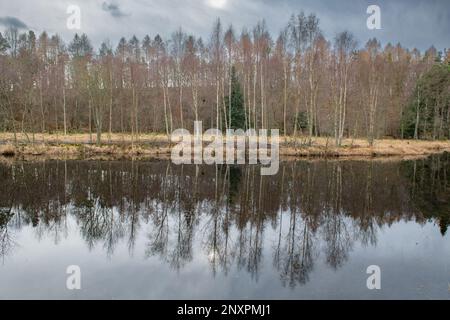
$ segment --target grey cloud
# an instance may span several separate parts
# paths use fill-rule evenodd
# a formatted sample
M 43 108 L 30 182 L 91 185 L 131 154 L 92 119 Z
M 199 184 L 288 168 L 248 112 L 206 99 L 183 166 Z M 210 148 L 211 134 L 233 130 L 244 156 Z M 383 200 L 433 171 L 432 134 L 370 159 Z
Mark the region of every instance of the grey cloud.
M 112 3 L 103 2 L 102 7 L 103 10 L 110 13 L 112 17 L 119 18 L 127 15 L 120 9 L 119 5 Z
M 0 17 L 0 25 L 2 25 L 8 28 L 9 27 L 13 27 L 19 29 L 26 29 L 27 27 L 27 26 L 24 22 L 19 19 L 15 17 L 10 16 L 6 16 L 4 17 Z
M 362 47 L 369 38 L 376 37 L 384 44 L 400 42 L 405 47 L 425 50 L 432 45 L 441 50 L 450 46 L 448 31 L 450 27 L 450 0 L 279 0 L 226 0 L 224 7 L 219 9 L 208 4 L 213 0 L 65 0 L 58 1 L 50 0 L 16 0 L 12 1 L 0 0 L 0 12 L 5 16 L 15 16 L 18 11 L 21 18 L 38 31 L 51 31 L 59 34 L 66 40 L 73 38 L 73 31 L 66 28 L 66 3 L 78 3 L 82 11 L 82 32 L 86 32 L 96 47 L 108 37 L 114 44 L 123 36 L 128 38 L 134 35 L 141 39 L 148 33 L 153 38 L 157 33 L 166 38 L 170 37 L 170 33 L 180 27 L 186 32 L 208 39 L 215 20 L 220 16 L 224 29 L 231 23 L 238 34 L 243 27 L 251 28 L 260 20 L 264 19 L 273 37 L 277 37 L 279 31 L 285 27 L 291 15 L 303 10 L 307 13 L 316 13 L 320 20 L 320 25 L 327 39 L 333 39 L 336 33 L 347 30 L 353 33 Z M 369 30 L 366 25 L 367 15 L 366 10 L 369 4 L 378 4 L 381 9 L 382 30 Z M 5 17 L 0 20 L 0 29 L 6 24 Z M 128 19 L 125 27 L 123 19 L 131 15 L 133 19 Z M 106 22 L 98 17 L 107 18 Z

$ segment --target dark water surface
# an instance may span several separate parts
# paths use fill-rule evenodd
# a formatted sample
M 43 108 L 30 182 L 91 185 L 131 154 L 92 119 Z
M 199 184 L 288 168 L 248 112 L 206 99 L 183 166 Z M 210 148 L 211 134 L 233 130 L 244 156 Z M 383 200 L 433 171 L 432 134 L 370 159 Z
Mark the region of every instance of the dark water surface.
M 261 177 L 258 166 L 176 166 L 167 161 L 63 161 L 15 162 L 0 165 L 0 298 L 151 298 L 183 298 L 202 299 L 227 298 L 328 299 L 364 298 L 372 299 L 427 298 L 450 299 L 450 237 L 447 229 L 450 222 L 450 154 L 422 160 L 397 162 L 387 161 L 302 161 L 281 163 L 278 175 Z M 66 267 L 77 264 L 81 269 L 81 290 L 67 290 L 66 285 Z M 381 269 L 381 290 L 368 290 L 366 268 L 377 264 Z

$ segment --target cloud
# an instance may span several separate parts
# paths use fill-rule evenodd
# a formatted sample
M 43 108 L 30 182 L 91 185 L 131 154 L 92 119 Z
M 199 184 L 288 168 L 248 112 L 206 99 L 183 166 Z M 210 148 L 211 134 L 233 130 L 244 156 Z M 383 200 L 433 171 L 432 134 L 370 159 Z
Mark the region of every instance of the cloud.
M 0 17 L 0 25 L 2 25 L 8 28 L 11 27 L 13 27 L 19 29 L 24 29 L 28 28 L 26 24 L 18 18 L 10 16 L 6 16 L 4 17 Z
M 120 9 L 119 5 L 112 3 L 103 2 L 102 7 L 103 10 L 110 13 L 112 17 L 119 18 L 127 15 Z
M 412 49 L 416 47 L 422 51 L 433 45 L 440 50 L 450 47 L 448 32 L 450 28 L 450 0 L 345 0 L 226 0 L 226 5 L 220 10 L 209 5 L 209 0 L 85 0 L 64 0 L 60 1 L 48 0 L 16 0 L 12 1 L 0 0 L 0 16 L 4 17 L 0 22 L 0 30 L 11 24 L 7 16 L 14 17 L 20 12 L 20 18 L 38 32 L 58 33 L 64 39 L 68 41 L 73 37 L 74 31 L 66 28 L 67 13 L 67 3 L 78 3 L 82 11 L 82 32 L 86 33 L 97 48 L 107 37 L 115 45 L 121 36 L 128 38 L 134 35 L 141 39 L 148 33 L 152 38 L 158 33 L 167 40 L 173 31 L 180 27 L 186 32 L 208 40 L 215 20 L 219 16 L 225 29 L 231 24 L 238 36 L 243 27 L 252 28 L 258 21 L 265 19 L 272 37 L 276 38 L 278 34 L 286 25 L 291 15 L 303 10 L 307 13 L 315 12 L 320 19 L 320 25 L 327 39 L 332 40 L 337 33 L 346 30 L 353 33 L 362 47 L 369 38 L 377 37 L 384 45 L 389 42 L 395 44 L 399 42 L 404 46 Z M 381 30 L 369 30 L 366 25 L 368 4 L 377 3 L 381 9 Z M 132 19 L 128 20 L 125 28 L 122 21 L 132 15 Z

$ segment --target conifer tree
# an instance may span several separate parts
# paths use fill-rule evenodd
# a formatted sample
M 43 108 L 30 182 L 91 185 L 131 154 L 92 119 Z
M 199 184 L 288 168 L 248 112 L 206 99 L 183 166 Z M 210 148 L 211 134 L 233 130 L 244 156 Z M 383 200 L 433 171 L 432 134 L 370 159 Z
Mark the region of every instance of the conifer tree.
M 231 102 L 229 96 L 226 97 L 226 104 L 230 106 L 230 111 L 231 119 L 229 119 L 229 123 L 231 123 L 231 129 L 241 129 L 245 130 L 245 114 L 243 96 L 238 78 L 237 77 L 235 68 L 233 65 L 231 72 Z

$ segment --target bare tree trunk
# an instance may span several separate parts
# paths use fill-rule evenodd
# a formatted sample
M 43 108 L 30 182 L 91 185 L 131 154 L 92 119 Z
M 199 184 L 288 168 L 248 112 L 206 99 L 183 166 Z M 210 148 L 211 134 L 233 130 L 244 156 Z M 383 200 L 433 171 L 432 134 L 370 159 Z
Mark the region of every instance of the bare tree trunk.
M 419 123 L 420 117 L 420 108 L 419 110 L 420 102 L 420 89 L 418 88 L 417 98 L 416 113 L 415 129 L 414 132 L 414 139 L 418 140 L 419 135 L 418 134 Z
M 184 128 L 183 113 L 182 101 L 183 93 L 183 86 L 180 79 L 179 98 L 179 107 L 180 117 L 181 127 Z
M 110 92 L 109 111 L 109 134 L 108 139 L 110 144 L 111 143 L 112 129 L 112 116 L 113 98 L 113 85 L 112 72 L 110 69 Z
M 338 107 L 337 103 L 333 103 L 334 108 L 334 131 L 335 145 L 338 146 L 339 146 L 338 129 Z
M 254 66 L 253 83 L 253 103 L 254 129 L 256 130 L 258 129 L 257 122 L 256 102 L 256 92 L 257 74 L 257 64 L 255 60 Z
M 59 130 L 58 125 L 58 112 L 57 114 L 58 107 L 56 98 L 56 94 L 54 97 L 54 102 L 55 118 L 55 126 L 56 138 L 57 142 L 59 140 L 59 136 L 58 131 Z
M 134 99 L 135 103 L 135 129 L 136 141 L 139 141 L 139 123 L 138 119 L 139 115 L 139 96 L 136 92 L 135 88 L 133 86 L 133 93 L 135 97 Z
M 251 111 L 252 107 L 251 100 L 251 80 L 250 78 L 251 76 L 248 72 L 247 77 L 247 98 L 244 97 L 244 99 L 247 99 L 247 109 L 248 113 L 247 120 L 248 122 L 247 129 L 249 129 L 252 127 L 251 124 Z
M 40 100 L 40 105 L 42 121 L 42 126 L 41 128 L 43 134 L 45 131 L 45 117 L 43 103 L 42 83 L 42 78 L 41 81 L 39 88 Z
M 299 125 L 301 125 L 298 123 L 300 112 L 301 95 L 301 90 L 299 82 L 297 85 L 297 99 L 295 115 L 294 124 L 294 128 L 293 135 L 294 139 L 296 138 Z M 296 141 L 295 139 L 294 141 Z
M 263 68 L 263 64 L 261 60 L 260 65 L 260 81 L 261 105 L 261 128 L 264 129 L 265 127 L 264 103 L 264 87 Z
M 228 125 L 231 130 L 232 123 L 231 118 L 231 89 L 232 83 L 231 74 L 232 70 L 231 59 L 231 54 L 230 52 L 229 65 L 229 74 L 228 93 Z
M 164 112 L 164 116 L 166 132 L 167 137 L 169 138 L 169 126 L 168 119 L 167 108 L 166 93 L 165 86 L 164 84 L 162 88 L 163 90 L 163 100 Z
M 95 113 L 96 131 L 96 142 L 99 147 L 101 144 L 102 125 L 102 120 L 101 107 L 99 104 L 96 108 L 95 106 Z
M 225 95 L 224 97 L 225 91 L 225 83 L 224 85 L 225 80 L 223 77 L 221 81 L 222 91 L 222 101 L 223 111 L 224 117 L 225 129 L 228 129 L 229 127 L 228 121 L 227 108 L 225 101 Z
M 67 131 L 66 114 L 66 100 L 65 87 L 63 84 L 63 116 L 64 132 L 65 137 L 67 135 Z
M 249 128 L 247 123 L 248 119 L 247 114 L 247 102 L 246 98 L 247 90 L 247 77 L 244 72 L 243 90 L 243 98 L 244 114 L 245 120 L 244 118 L 245 127 L 247 127 L 243 129 L 247 129 Z
M 347 68 L 345 65 L 342 78 L 344 80 L 340 83 L 339 94 L 339 99 L 338 103 L 339 107 L 338 116 L 338 132 L 337 141 L 336 145 L 341 147 L 343 138 L 345 127 L 347 99 Z
M 378 98 L 378 86 L 375 84 L 373 88 L 371 88 L 371 93 L 369 117 L 369 146 L 373 146 L 374 141 L 375 137 L 375 120 L 377 108 Z
M 130 117 L 131 133 L 131 144 L 133 149 L 134 147 L 134 138 L 135 132 L 134 123 L 135 115 L 134 116 L 135 108 L 134 106 L 135 104 L 134 98 L 135 100 L 134 90 L 134 86 L 132 89 L 132 96 L 131 113 Z
M 438 113 L 438 107 L 435 103 L 435 105 L 433 109 L 433 140 L 436 140 L 437 132 Z
M 284 97 L 283 106 L 283 127 L 284 135 L 286 138 L 287 134 L 287 126 L 286 122 L 287 114 L 287 69 L 286 62 L 284 62 L 283 70 L 284 72 L 284 90 L 283 99 Z
M 342 114 L 341 128 L 339 145 L 343 144 L 342 143 L 343 136 L 345 127 L 346 116 L 347 104 L 347 76 L 345 76 L 344 92 Z
M 170 126 L 169 129 L 171 133 L 173 130 L 173 115 L 170 101 L 170 97 L 168 83 L 166 89 L 167 99 L 167 103 L 169 115 L 169 122 Z
M 91 144 L 93 140 L 92 137 L 92 105 L 91 98 L 90 96 L 88 100 L 89 116 L 89 140 Z
M 220 114 L 219 99 L 220 85 L 219 76 L 219 72 L 217 67 L 216 82 L 216 125 L 217 129 L 221 129 L 221 125 L 219 121 Z
M 310 57 L 309 70 L 309 76 L 308 76 L 310 88 L 309 98 L 308 115 L 308 136 L 309 134 L 308 141 L 308 145 L 312 145 L 312 140 L 314 125 L 314 116 L 313 87 L 313 80 L 312 61 L 312 57 Z

